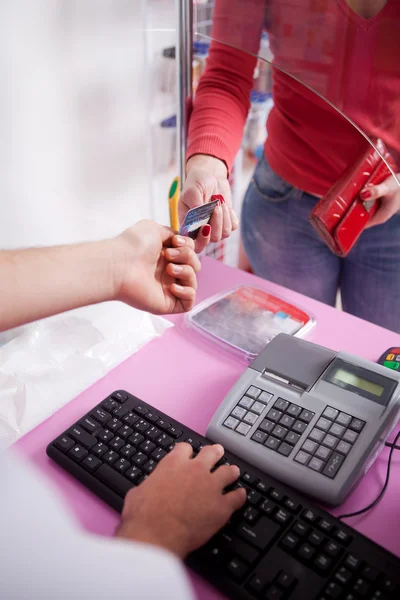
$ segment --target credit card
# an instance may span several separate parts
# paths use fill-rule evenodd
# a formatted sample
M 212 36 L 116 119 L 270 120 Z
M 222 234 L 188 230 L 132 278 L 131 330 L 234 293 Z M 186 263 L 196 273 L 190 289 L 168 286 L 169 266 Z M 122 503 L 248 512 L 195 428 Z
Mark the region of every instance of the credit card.
M 220 199 L 216 199 L 207 203 L 189 210 L 186 215 L 185 219 L 179 231 L 179 235 L 191 237 L 192 239 L 196 238 L 200 228 L 209 223 L 210 220 L 215 209 L 220 203 Z

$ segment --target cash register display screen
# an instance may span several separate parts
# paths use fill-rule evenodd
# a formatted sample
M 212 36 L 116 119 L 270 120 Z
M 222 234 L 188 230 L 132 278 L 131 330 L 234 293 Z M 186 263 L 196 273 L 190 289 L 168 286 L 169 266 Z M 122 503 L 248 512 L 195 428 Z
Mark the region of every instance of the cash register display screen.
M 346 370 L 342 368 L 338 368 L 332 375 L 332 383 L 335 383 L 344 387 L 351 386 L 351 388 L 356 388 L 370 393 L 377 397 L 381 397 L 384 391 L 384 387 L 361 377 L 355 373 Z

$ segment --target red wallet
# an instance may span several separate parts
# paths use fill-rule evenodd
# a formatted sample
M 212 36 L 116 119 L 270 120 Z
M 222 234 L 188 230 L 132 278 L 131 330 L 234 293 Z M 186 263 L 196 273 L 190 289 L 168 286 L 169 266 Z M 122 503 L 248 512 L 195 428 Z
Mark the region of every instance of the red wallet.
M 309 217 L 312 225 L 334 254 L 342 257 L 346 256 L 354 245 L 369 221 L 376 212 L 379 206 L 379 201 L 370 202 L 362 200 L 359 194 L 364 187 L 370 185 L 377 185 L 381 183 L 392 174 L 376 149 L 372 146 L 357 160 L 356 164 L 346 169 L 338 180 L 321 200 L 315 206 Z M 395 173 L 397 169 L 395 161 L 381 140 L 377 140 L 376 147 Z

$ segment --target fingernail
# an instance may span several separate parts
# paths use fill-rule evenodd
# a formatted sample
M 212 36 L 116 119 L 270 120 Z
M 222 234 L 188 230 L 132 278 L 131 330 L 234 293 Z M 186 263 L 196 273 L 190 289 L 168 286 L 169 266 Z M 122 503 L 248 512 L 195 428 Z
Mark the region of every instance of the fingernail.
M 218 444 L 217 444 L 213 446 L 215 447 L 215 449 L 218 453 L 219 454 L 224 454 L 224 449 L 222 445 Z
M 173 273 L 176 274 L 181 273 L 183 269 L 183 266 L 177 265 L 172 265 L 171 270 L 172 268 Z
M 360 196 L 362 200 L 367 200 L 371 198 L 372 196 L 372 192 L 370 190 L 366 189 L 366 190 L 361 191 Z
M 175 249 L 168 249 L 168 256 L 173 258 L 178 257 L 180 253 L 179 250 Z
M 202 234 L 204 237 L 208 237 L 210 234 L 211 230 L 211 226 L 208 224 L 204 226 L 203 226 L 202 230 Z
M 217 195 L 213 195 L 210 200 L 211 201 L 213 201 L 218 200 L 221 204 L 225 203 L 225 200 L 223 196 L 219 194 Z
M 184 287 L 180 285 L 176 284 L 175 283 L 175 287 L 176 291 L 182 292 L 184 291 Z
M 175 236 L 175 240 L 177 245 L 182 246 L 184 246 L 186 242 L 185 243 L 185 238 L 184 238 L 180 236 Z

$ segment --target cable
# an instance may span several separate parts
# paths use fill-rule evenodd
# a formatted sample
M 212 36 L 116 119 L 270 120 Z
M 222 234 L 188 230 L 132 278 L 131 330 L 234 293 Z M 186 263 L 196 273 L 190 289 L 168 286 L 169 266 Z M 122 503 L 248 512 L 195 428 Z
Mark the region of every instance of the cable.
M 363 514 L 373 508 L 379 503 L 383 496 L 386 491 L 389 482 L 391 465 L 392 456 L 395 449 L 400 449 L 400 446 L 397 446 L 397 443 L 400 438 L 400 430 L 397 434 L 393 443 L 385 443 L 390 447 L 390 451 L 388 461 L 386 477 L 384 484 L 381 491 L 378 495 L 375 500 L 365 507 L 357 511 L 351 513 L 343 514 L 337 517 L 340 520 L 345 519 Z
M 395 444 L 393 443 L 387 442 L 386 441 L 385 446 L 392 448 L 392 447 L 397 450 L 400 450 L 400 445 Z

